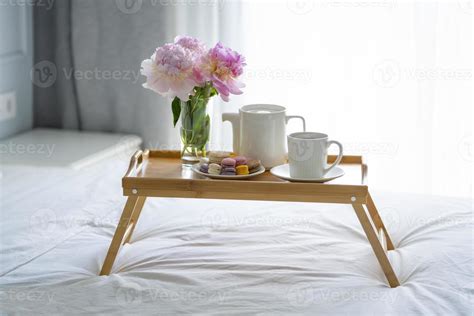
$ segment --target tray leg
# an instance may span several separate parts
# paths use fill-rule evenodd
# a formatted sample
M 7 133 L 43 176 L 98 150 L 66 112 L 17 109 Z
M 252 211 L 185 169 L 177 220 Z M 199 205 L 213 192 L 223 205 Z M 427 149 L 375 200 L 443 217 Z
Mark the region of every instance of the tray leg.
M 366 213 L 363 204 L 352 204 L 352 205 L 359 220 L 370 244 L 381 267 L 387 279 L 389 284 L 392 288 L 396 287 L 400 285 L 399 281 L 394 271 L 388 258 L 387 254 L 378 237 L 374 230 L 369 218 Z
M 128 243 L 130 243 L 131 238 L 135 229 L 140 215 L 143 207 L 146 200 L 146 196 L 140 196 L 137 201 L 132 215 L 130 223 L 133 223 L 133 225 L 130 229 L 130 230 L 129 234 L 125 237 L 123 244 Z
M 382 229 L 386 239 L 387 246 L 387 250 L 394 250 L 395 248 L 390 237 L 386 228 L 378 212 L 374 202 L 370 194 L 371 193 L 368 193 L 367 202 L 367 208 L 370 216 L 377 230 Z
M 131 216 L 134 210 L 138 200 L 138 196 L 130 196 L 128 198 L 114 235 L 109 248 L 101 270 L 99 275 L 109 275 L 112 268 L 118 252 L 122 243 L 123 238 L 128 228 L 131 221 Z

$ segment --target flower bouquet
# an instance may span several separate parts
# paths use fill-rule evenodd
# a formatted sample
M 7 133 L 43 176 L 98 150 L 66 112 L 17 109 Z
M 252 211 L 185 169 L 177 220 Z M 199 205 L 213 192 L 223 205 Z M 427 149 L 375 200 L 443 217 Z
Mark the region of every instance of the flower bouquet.
M 174 127 L 181 117 L 182 158 L 184 165 L 192 164 L 198 161 L 200 157 L 205 157 L 207 144 L 209 140 L 210 124 L 210 118 L 207 109 L 209 99 L 216 95 L 220 95 L 223 101 L 229 101 L 229 94 L 242 94 L 241 88 L 245 86 L 237 79 L 242 75 L 245 64 L 245 60 L 243 56 L 218 42 L 212 49 L 206 49 L 203 43 L 194 38 L 186 36 L 177 36 L 173 43 L 169 43 L 157 48 L 151 58 L 143 61 L 141 65 L 141 74 L 147 77 L 144 87 L 152 90 L 161 95 L 172 99 L 171 105 L 172 109 Z

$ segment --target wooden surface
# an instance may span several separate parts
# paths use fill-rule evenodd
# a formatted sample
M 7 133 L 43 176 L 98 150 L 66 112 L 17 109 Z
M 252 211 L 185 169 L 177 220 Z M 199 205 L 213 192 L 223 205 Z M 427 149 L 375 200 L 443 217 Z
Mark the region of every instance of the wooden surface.
M 356 203 L 352 205 L 358 218 L 365 233 L 369 242 L 389 284 L 392 288 L 396 287 L 400 285 L 399 281 L 393 269 L 383 245 L 381 243 L 378 236 L 378 232 L 374 231 L 372 224 L 369 219 L 365 210 L 363 204 Z
M 135 210 L 138 197 L 132 196 L 128 198 L 122 214 L 112 240 L 105 259 L 101 270 L 100 275 L 109 275 L 113 266 L 113 264 L 118 253 L 124 237 L 124 236 L 128 230 L 130 235 L 132 229 L 134 224 L 130 221 L 134 211 Z
M 180 153 L 175 151 L 152 151 L 146 152 L 137 151 L 132 158 L 129 169 L 124 178 L 139 178 L 172 179 L 205 179 L 211 181 L 224 181 L 222 180 L 211 179 L 197 174 L 188 169 L 183 169 L 181 165 Z M 345 175 L 341 177 L 326 183 L 323 185 L 332 184 L 361 185 L 365 184 L 362 179 L 363 173 L 366 173 L 366 166 L 362 156 L 351 156 L 345 155 L 339 166 L 345 171 Z M 259 181 L 282 182 L 289 182 L 272 175 L 269 171 L 265 173 L 247 180 L 237 180 L 240 181 Z M 337 156 L 333 155 L 328 155 L 328 163 L 333 162 Z M 142 168 L 135 168 L 139 164 L 143 164 Z
M 183 169 L 179 157 L 179 153 L 171 151 L 166 152 L 146 151 L 138 152 L 133 156 L 126 174 L 122 181 L 125 196 L 136 195 L 143 196 L 230 199 L 289 201 L 342 203 L 354 203 L 353 197 L 357 202 L 365 203 L 368 190 L 364 181 L 366 168 L 361 156 L 345 156 L 340 166 L 345 172 L 344 176 L 326 183 L 299 183 L 287 181 L 274 176 L 268 171 L 262 174 L 246 180 L 222 180 L 212 179 L 196 174 L 190 169 Z M 327 159 L 330 163 L 336 157 L 331 156 Z

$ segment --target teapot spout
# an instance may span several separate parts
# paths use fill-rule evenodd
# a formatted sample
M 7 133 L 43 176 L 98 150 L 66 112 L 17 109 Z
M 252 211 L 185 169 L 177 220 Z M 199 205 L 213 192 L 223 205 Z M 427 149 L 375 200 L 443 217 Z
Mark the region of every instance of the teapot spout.
M 240 152 L 240 115 L 237 113 L 223 113 L 222 116 L 222 120 L 223 122 L 227 121 L 231 122 L 232 127 L 233 141 L 233 152 L 238 153 Z

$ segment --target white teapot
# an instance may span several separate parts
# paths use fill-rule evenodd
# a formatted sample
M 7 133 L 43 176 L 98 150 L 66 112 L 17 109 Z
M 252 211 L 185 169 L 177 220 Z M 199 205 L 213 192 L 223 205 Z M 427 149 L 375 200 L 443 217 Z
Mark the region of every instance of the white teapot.
M 241 155 L 261 160 L 262 165 L 266 168 L 270 168 L 282 164 L 286 163 L 287 157 L 286 125 L 290 119 L 295 118 L 301 119 L 303 123 L 303 131 L 306 131 L 305 119 L 301 116 L 287 116 L 285 107 L 277 105 L 267 104 L 253 104 L 244 106 L 239 109 L 239 113 L 222 113 L 222 120 L 231 122 L 233 130 L 233 151 Z

